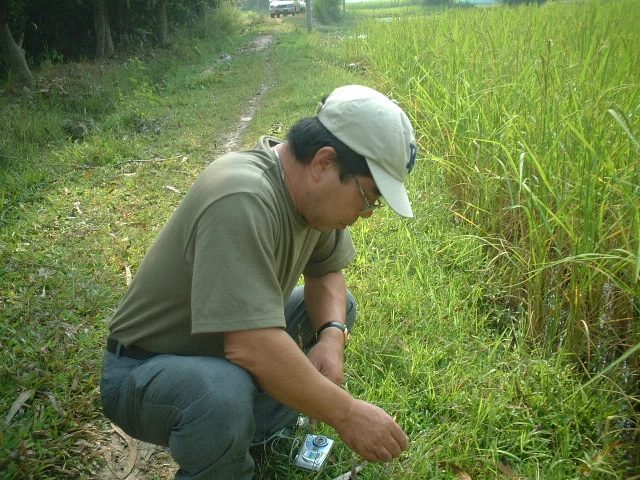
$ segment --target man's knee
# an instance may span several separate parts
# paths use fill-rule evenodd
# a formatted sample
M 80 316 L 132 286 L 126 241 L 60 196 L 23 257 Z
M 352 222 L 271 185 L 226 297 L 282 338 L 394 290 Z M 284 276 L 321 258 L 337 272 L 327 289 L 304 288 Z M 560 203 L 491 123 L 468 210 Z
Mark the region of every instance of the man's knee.
M 194 439 L 201 437 L 208 441 L 215 435 L 228 430 L 238 429 L 251 439 L 253 431 L 253 401 L 257 393 L 257 387 L 250 373 L 223 358 L 158 355 L 130 370 L 118 387 L 109 392 L 103 391 L 104 413 L 134 437 L 153 443 L 167 445 L 173 435 L 182 432 L 188 432 L 188 436 Z M 124 362 L 128 359 L 112 359 Z
M 184 472 L 209 472 L 204 478 L 244 478 L 240 473 L 254 469 L 248 451 L 255 429 L 253 405 L 257 390 L 254 380 L 247 371 L 223 359 L 217 359 L 208 366 L 219 371 L 214 375 L 199 368 L 187 381 L 194 384 L 191 401 L 187 407 L 183 409 L 180 419 L 173 427 L 169 440 L 169 447 L 174 458 Z
M 225 359 L 217 358 L 203 358 L 203 364 L 199 368 L 187 369 L 184 376 L 185 389 L 189 398 L 182 400 L 186 402 L 182 409 L 182 423 L 193 422 L 225 425 L 229 423 L 241 422 L 246 418 L 252 419 L 253 403 L 258 391 L 257 385 L 249 372 Z

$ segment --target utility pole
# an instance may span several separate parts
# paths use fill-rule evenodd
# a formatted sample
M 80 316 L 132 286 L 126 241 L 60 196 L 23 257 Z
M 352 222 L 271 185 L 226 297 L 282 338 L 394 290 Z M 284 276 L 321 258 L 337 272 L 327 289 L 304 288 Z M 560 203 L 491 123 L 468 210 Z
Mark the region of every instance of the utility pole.
M 308 31 L 311 32 L 312 30 L 312 8 L 311 1 L 313 0 L 306 0 L 306 7 L 307 23 Z

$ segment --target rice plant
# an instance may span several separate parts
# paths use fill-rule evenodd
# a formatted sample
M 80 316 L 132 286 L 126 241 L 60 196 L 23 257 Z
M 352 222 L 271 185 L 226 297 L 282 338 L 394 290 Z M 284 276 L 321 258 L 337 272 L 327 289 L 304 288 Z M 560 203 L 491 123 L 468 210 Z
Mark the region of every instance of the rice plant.
M 369 21 L 358 23 L 356 35 L 344 45 L 346 57 L 358 56 L 378 74 L 381 85 L 411 106 L 422 150 L 444 169 L 447 181 L 456 198 L 452 214 L 475 227 L 477 240 L 488 253 L 491 265 L 502 272 L 508 289 L 504 301 L 514 311 L 522 311 L 526 336 L 549 352 L 560 349 L 574 353 L 589 374 L 599 373 L 627 352 L 625 362 L 616 363 L 617 387 L 626 389 L 637 409 L 640 329 L 640 95 L 640 32 L 633 14 L 640 6 L 637 0 L 613 2 L 552 3 L 541 7 L 453 9 L 436 16 L 398 18 L 390 22 Z

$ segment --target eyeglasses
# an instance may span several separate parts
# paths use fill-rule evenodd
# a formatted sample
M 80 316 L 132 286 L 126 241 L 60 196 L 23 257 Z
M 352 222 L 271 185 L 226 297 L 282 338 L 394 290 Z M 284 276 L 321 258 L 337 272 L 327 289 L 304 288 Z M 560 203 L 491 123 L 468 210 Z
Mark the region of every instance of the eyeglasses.
M 377 209 L 386 205 L 379 199 L 373 204 L 370 203 L 363 189 L 360 184 L 357 176 L 353 176 L 354 179 L 362 196 L 366 203 L 366 207 L 360 210 L 360 213 L 367 213 L 372 212 Z

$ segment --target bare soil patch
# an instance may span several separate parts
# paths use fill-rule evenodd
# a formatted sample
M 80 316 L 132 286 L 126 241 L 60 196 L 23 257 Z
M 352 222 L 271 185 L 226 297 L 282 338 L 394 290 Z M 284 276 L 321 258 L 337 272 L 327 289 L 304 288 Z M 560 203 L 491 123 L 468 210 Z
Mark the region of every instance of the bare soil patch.
M 252 120 L 258 106 L 260 97 L 270 89 L 272 85 L 269 81 L 271 77 L 272 65 L 268 53 L 265 57 L 265 79 L 256 94 L 248 103 L 244 112 L 236 123 L 234 128 L 225 136 L 220 149 L 214 152 L 217 156 L 229 152 L 238 150 L 241 146 L 239 142 L 249 124 Z M 267 49 L 274 39 L 272 35 L 263 35 L 249 44 L 244 50 L 262 51 Z

